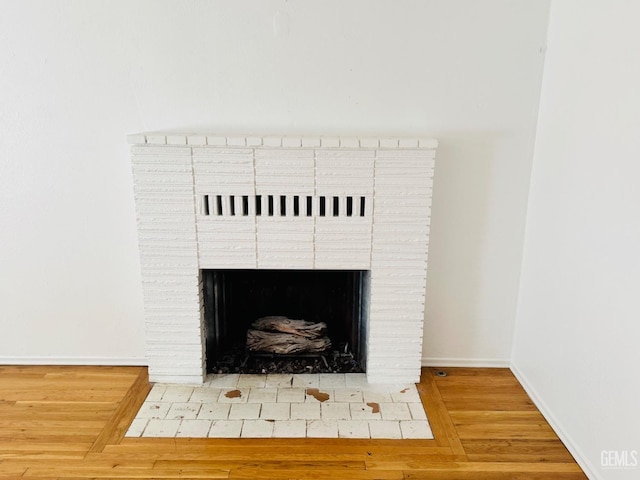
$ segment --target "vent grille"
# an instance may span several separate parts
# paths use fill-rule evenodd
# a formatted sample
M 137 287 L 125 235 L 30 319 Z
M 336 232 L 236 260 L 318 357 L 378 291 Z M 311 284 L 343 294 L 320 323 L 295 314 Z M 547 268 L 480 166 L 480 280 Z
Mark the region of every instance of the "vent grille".
M 204 216 L 257 216 L 280 217 L 364 217 L 368 215 L 367 209 L 371 200 L 365 196 L 322 196 L 288 195 L 202 195 L 200 213 Z

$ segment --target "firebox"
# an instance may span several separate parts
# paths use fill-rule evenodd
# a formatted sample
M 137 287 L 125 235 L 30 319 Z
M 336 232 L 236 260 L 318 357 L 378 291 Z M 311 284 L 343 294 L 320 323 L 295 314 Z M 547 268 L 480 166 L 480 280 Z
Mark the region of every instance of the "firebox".
M 144 301 L 149 378 L 153 382 L 202 383 L 211 362 L 223 361 L 226 347 L 239 343 L 256 320 L 264 315 L 326 322 L 329 353 L 349 351 L 360 364 L 370 383 L 406 383 L 420 380 L 431 199 L 437 141 L 428 138 L 244 136 L 169 134 L 130 135 Z
M 214 373 L 319 373 L 365 372 L 366 367 L 364 340 L 366 329 L 366 290 L 368 272 L 355 270 L 241 270 L 221 269 L 202 271 L 206 344 L 207 372 Z M 254 331 L 256 321 L 265 318 L 279 318 L 303 320 L 308 324 L 322 325 L 322 334 L 326 341 L 318 349 L 305 349 L 304 343 L 292 352 L 266 348 L 253 348 L 247 341 L 248 332 Z M 273 333 L 275 337 L 286 345 L 287 337 L 303 340 L 309 335 L 304 331 L 299 335 L 295 333 Z M 289 325 L 285 332 L 291 332 Z

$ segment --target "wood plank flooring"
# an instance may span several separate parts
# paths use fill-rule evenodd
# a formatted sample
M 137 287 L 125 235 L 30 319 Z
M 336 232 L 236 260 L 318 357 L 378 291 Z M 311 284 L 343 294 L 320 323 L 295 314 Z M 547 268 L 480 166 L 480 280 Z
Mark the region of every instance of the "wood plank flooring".
M 334 479 L 446 480 L 587 479 L 584 474 L 508 369 L 480 369 L 446 368 L 447 377 L 437 377 L 434 369 L 424 369 L 418 387 L 435 436 L 435 440 L 267 439 L 156 439 L 124 438 L 124 434 L 149 389 L 145 367 L 0 366 L 0 475 L 36 479 L 119 478 L 192 478 L 301 480 Z

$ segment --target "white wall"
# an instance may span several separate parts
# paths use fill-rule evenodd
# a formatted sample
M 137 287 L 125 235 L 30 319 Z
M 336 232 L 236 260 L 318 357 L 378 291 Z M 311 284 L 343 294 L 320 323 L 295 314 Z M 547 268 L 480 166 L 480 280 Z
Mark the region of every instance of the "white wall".
M 440 138 L 434 195 L 424 354 L 430 362 L 507 363 L 510 355 L 529 176 L 549 2 L 540 0 L 311 1 L 259 0 L 229 1 L 28 1 L 4 2 L 0 22 L 0 317 L 0 360 L 54 359 L 87 361 L 87 357 L 133 362 L 144 357 L 143 321 L 132 186 L 126 133 L 155 130 L 353 134 L 425 134 Z
M 640 451 L 640 382 L 638 378 L 640 363 L 640 252 L 640 189 L 637 182 L 640 177 L 640 32 L 636 26 L 640 15 L 640 3 L 632 1 L 603 1 L 565 0 L 552 2 L 547 59 L 545 67 L 531 187 L 512 367 L 594 479 L 640 479 L 640 466 L 625 471 L 601 468 L 601 451 Z

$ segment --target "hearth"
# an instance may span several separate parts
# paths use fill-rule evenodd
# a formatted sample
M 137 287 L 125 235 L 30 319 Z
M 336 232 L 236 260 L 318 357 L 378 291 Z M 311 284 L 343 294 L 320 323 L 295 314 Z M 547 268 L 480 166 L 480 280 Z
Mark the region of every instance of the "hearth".
M 226 298 L 214 295 L 216 279 L 268 275 L 283 271 L 312 276 L 327 271 L 346 275 L 341 288 L 323 295 L 340 297 L 345 292 L 366 292 L 348 304 L 331 309 L 342 312 L 333 320 L 332 347 L 325 359 L 342 358 L 343 346 L 365 372 L 370 383 L 398 383 L 418 381 L 420 373 L 431 196 L 436 140 L 417 138 L 356 138 L 139 134 L 130 136 L 136 202 L 146 324 L 147 352 L 151 382 L 202 383 L 208 367 L 225 356 L 219 345 L 226 336 L 215 331 L 226 327 L 237 340 L 235 322 L 222 327 L 209 319 L 230 315 L 209 304 Z M 313 313 L 295 311 L 291 300 L 282 306 L 252 312 L 239 322 L 245 330 L 251 316 L 280 315 L 309 319 Z M 252 280 L 237 280 L 235 290 L 250 289 Z M 342 313 L 357 310 L 347 325 Z

